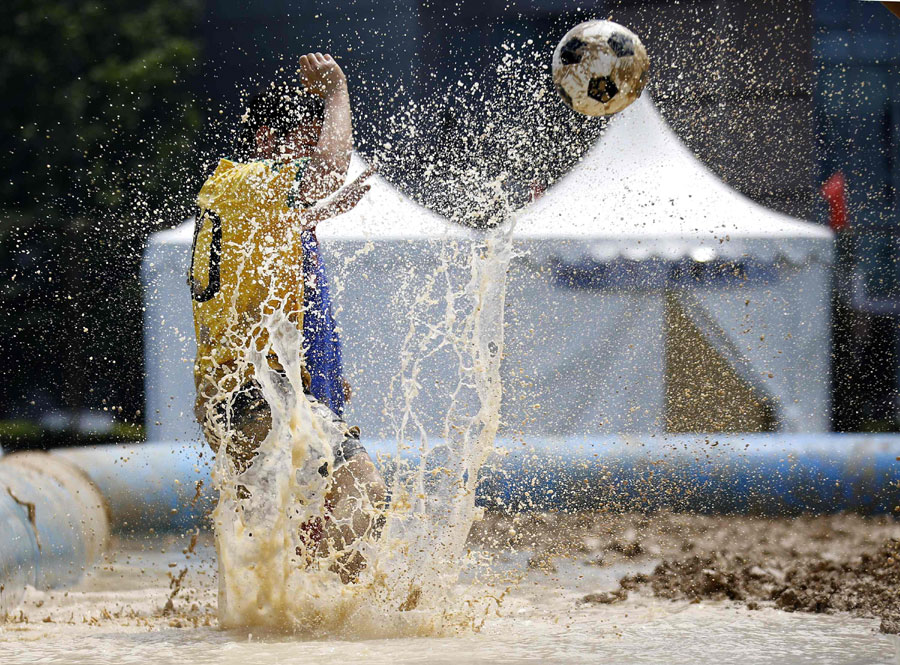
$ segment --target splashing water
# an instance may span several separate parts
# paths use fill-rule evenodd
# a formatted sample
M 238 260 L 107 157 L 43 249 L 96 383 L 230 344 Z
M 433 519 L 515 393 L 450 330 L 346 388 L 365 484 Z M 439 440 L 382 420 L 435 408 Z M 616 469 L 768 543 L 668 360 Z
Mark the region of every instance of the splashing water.
M 491 610 L 496 610 L 504 593 L 484 586 L 477 557 L 466 550 L 466 538 L 479 514 L 474 500 L 479 471 L 491 453 L 500 422 L 503 327 L 507 272 L 513 253 L 514 209 L 521 203 L 507 185 L 521 162 L 532 162 L 536 133 L 523 125 L 506 123 L 501 142 L 494 140 L 490 151 L 506 163 L 504 169 L 486 161 L 456 160 L 458 150 L 442 150 L 452 176 L 435 171 L 425 189 L 438 193 L 454 181 L 466 192 L 446 214 L 465 231 L 464 238 L 445 238 L 439 247 L 437 268 L 418 279 L 397 280 L 393 303 L 408 303 L 408 329 L 400 355 L 400 366 L 386 398 L 397 441 L 387 507 L 362 506 L 372 517 L 362 529 L 350 519 L 330 518 L 324 527 L 353 533 L 346 550 L 328 552 L 311 537 L 328 511 L 329 480 L 318 473 L 323 463 L 333 463 L 326 422 L 303 396 L 299 349 L 303 348 L 302 333 L 278 310 L 264 317 L 260 325 L 262 344 L 250 344 L 248 358 L 272 411 L 272 426 L 249 470 L 236 474 L 225 455 L 218 455 L 216 474 L 221 499 L 214 515 L 220 566 L 220 616 L 223 626 L 259 626 L 316 635 L 375 637 L 447 634 L 463 628 L 479 628 Z M 490 103 L 482 98 L 478 105 L 491 124 L 522 115 L 524 107 L 507 100 L 538 96 L 542 80 L 525 61 L 506 53 L 497 67 L 498 86 L 510 91 Z M 424 410 L 423 384 L 437 380 L 445 406 L 435 438 L 435 414 Z M 345 585 L 336 571 L 342 560 L 355 556 L 366 562 L 357 578 Z M 266 362 L 272 354 L 285 359 L 286 388 Z M 464 587 L 458 583 L 462 571 L 474 572 L 474 584 Z M 450 370 L 455 380 L 446 385 L 439 367 Z M 238 488 L 247 488 L 252 498 L 242 495 Z M 498 578 L 488 571 L 491 586 Z
M 392 478 L 389 507 L 378 509 L 368 504 L 362 508 L 377 517 L 381 529 L 365 528 L 343 552 L 328 552 L 310 535 L 322 527 L 330 480 L 318 472 L 323 463 L 334 463 L 327 422 L 303 395 L 300 353 L 302 334 L 280 309 L 263 315 L 259 328 L 264 344 L 249 343 L 246 355 L 272 413 L 272 426 L 248 470 L 238 473 L 225 454 L 218 455 L 215 474 L 221 498 L 214 513 L 220 577 L 219 612 L 223 627 L 252 626 L 314 635 L 371 636 L 440 634 L 477 624 L 497 601 L 493 594 L 461 591 L 456 582 L 467 562 L 465 540 L 476 516 L 475 491 L 479 470 L 491 451 L 499 423 L 501 388 L 499 371 L 503 345 L 503 315 L 507 268 L 512 255 L 512 223 L 485 232 L 472 242 L 448 241 L 441 248 L 441 265 L 424 288 L 419 283 L 402 356 L 403 362 L 395 381 L 404 398 L 397 429 L 398 457 L 410 449 L 409 438 L 416 435 L 418 458 L 413 464 L 398 464 Z M 433 356 L 449 352 L 459 365 L 440 441 L 430 441 L 415 412 L 419 374 Z M 343 585 L 335 564 L 355 553 L 367 562 L 356 580 Z M 279 358 L 287 381 L 281 380 L 266 360 L 274 353 Z M 330 517 L 330 528 L 353 528 L 352 520 Z M 434 310 L 444 315 L 432 321 Z M 461 290 L 456 278 L 465 277 Z

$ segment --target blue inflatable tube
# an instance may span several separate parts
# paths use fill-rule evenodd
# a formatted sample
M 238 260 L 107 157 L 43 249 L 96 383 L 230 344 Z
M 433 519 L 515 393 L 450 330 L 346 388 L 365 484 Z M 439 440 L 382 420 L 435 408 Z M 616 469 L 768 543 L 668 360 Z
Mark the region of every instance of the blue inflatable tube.
M 714 434 L 706 435 L 622 435 L 586 438 L 574 437 L 527 441 L 497 440 L 496 451 L 482 470 L 478 491 L 480 504 L 517 510 L 588 510 L 652 511 L 665 509 L 711 513 L 753 513 L 763 515 L 787 515 L 852 511 L 868 514 L 891 512 L 900 502 L 900 435 L 852 434 Z M 182 530 L 202 525 L 214 503 L 210 474 L 212 455 L 204 444 L 162 442 L 56 450 L 53 454 L 84 470 L 109 505 L 111 527 L 117 531 Z M 414 445 L 398 456 L 395 441 L 365 441 L 368 451 L 387 474 L 414 468 L 419 458 Z
M 706 435 L 635 435 L 584 439 L 546 440 L 526 444 L 505 442 L 506 456 L 490 461 L 482 474 L 481 501 L 514 509 L 597 509 L 644 512 L 665 509 L 706 513 L 747 513 L 771 516 L 832 513 L 850 511 L 867 514 L 891 513 L 900 503 L 900 435 L 850 434 L 714 434 Z
M 605 437 L 544 439 L 529 441 L 498 440 L 495 452 L 482 470 L 477 496 L 481 505 L 513 510 L 586 510 L 595 509 L 648 512 L 664 509 L 710 513 L 749 513 L 772 516 L 851 511 L 866 514 L 894 512 L 900 503 L 900 434 L 713 434 L 709 435 L 622 435 Z M 14 609 L 27 583 L 43 589 L 76 581 L 104 548 L 109 529 L 121 532 L 182 531 L 204 526 L 215 501 L 210 476 L 213 456 L 204 444 L 163 442 L 99 446 L 4 456 L 0 465 L 0 612 Z M 396 441 L 367 441 L 367 449 L 387 475 L 415 468 L 419 460 L 416 447 L 410 446 L 398 455 Z
M 111 528 L 117 532 L 144 533 L 156 531 L 182 531 L 202 525 L 204 516 L 209 514 L 214 504 L 211 477 L 213 454 L 208 447 L 199 443 L 178 443 L 155 442 L 103 445 L 54 450 L 51 454 L 83 470 L 106 499 L 109 508 Z
M 26 585 L 36 585 L 38 560 L 38 550 L 35 535 L 28 517 L 27 507 L 23 506 L 4 491 L 0 495 L 0 531 L 3 535 L 3 542 L 0 546 L 0 611 L 4 616 L 14 610 L 21 600 Z M 5 469 L 0 469 L 0 488 L 7 488 L 3 473 Z

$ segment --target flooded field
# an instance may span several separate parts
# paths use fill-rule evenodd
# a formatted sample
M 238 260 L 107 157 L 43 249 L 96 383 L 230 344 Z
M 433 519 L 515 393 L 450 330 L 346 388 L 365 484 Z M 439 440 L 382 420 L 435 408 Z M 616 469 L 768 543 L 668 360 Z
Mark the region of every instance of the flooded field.
M 30 590 L 22 609 L 0 626 L 0 652 L 4 665 L 27 663 L 317 663 L 323 661 L 381 663 L 470 663 L 493 662 L 614 663 L 900 663 L 898 636 L 879 633 L 880 619 L 838 611 L 830 614 L 782 611 L 774 602 L 745 600 L 712 600 L 702 596 L 726 598 L 728 593 L 667 594 L 673 599 L 660 597 L 657 579 L 660 561 L 674 562 L 715 551 L 722 560 L 742 556 L 749 567 L 768 557 L 768 569 L 776 576 L 789 559 L 802 560 L 818 551 L 824 559 L 836 560 L 853 549 L 861 556 L 900 535 L 893 521 L 851 517 L 768 520 L 671 515 L 653 517 L 582 515 L 489 516 L 474 529 L 468 547 L 490 559 L 493 572 L 510 582 L 498 611 L 486 617 L 479 630 L 463 630 L 451 637 L 348 640 L 339 635 L 309 641 L 295 636 L 219 630 L 216 617 L 216 566 L 211 537 L 201 534 L 192 547 L 192 537 L 122 540 L 108 561 L 91 572 L 77 588 L 44 592 Z M 644 574 L 648 581 L 623 594 L 619 580 Z M 555 541 L 562 527 L 567 538 Z

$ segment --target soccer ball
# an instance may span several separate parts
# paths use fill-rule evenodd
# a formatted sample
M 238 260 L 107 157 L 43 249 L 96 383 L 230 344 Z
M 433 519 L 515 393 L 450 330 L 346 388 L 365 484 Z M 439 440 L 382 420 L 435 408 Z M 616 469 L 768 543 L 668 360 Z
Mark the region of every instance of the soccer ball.
M 592 20 L 577 25 L 566 34 L 556 47 L 552 60 L 552 75 L 557 91 L 565 103 L 575 111 L 590 116 L 610 115 L 624 109 L 639 97 L 648 79 L 649 60 L 646 50 L 636 35 L 625 27 L 610 21 Z

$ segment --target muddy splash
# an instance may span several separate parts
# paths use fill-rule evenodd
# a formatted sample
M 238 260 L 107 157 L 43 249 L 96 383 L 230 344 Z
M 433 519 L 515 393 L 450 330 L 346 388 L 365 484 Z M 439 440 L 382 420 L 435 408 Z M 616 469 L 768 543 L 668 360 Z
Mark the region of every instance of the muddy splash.
M 296 631 L 310 635 L 342 634 L 346 636 L 435 635 L 478 624 L 497 601 L 492 592 L 461 592 L 456 583 L 461 571 L 472 562 L 465 554 L 466 539 L 476 515 L 475 490 L 479 470 L 492 449 L 498 427 L 502 392 L 498 370 L 503 347 L 503 315 L 507 268 L 512 255 L 511 224 L 482 233 L 471 242 L 448 242 L 442 247 L 441 266 L 425 286 L 419 284 L 402 355 L 404 360 L 395 381 L 404 403 L 397 430 L 398 456 L 413 445 L 417 460 L 393 473 L 388 507 L 365 505 L 359 508 L 374 517 L 343 551 L 325 551 L 308 537 L 310 530 L 326 512 L 330 478 L 320 473 L 321 465 L 334 463 L 327 423 L 303 395 L 301 359 L 302 333 L 280 309 L 265 314 L 260 323 L 262 344 L 249 343 L 247 357 L 272 412 L 272 426 L 248 470 L 237 472 L 226 454 L 219 454 L 214 475 L 221 495 L 214 516 L 219 564 L 219 612 L 221 625 Z M 421 427 L 416 398 L 420 376 L 433 356 L 448 352 L 458 363 L 458 383 L 452 387 L 441 438 L 431 439 Z M 367 562 L 357 578 L 345 585 L 338 573 L 338 560 L 356 554 Z M 267 358 L 278 356 L 286 382 L 271 368 Z M 355 529 L 351 519 L 332 527 Z

